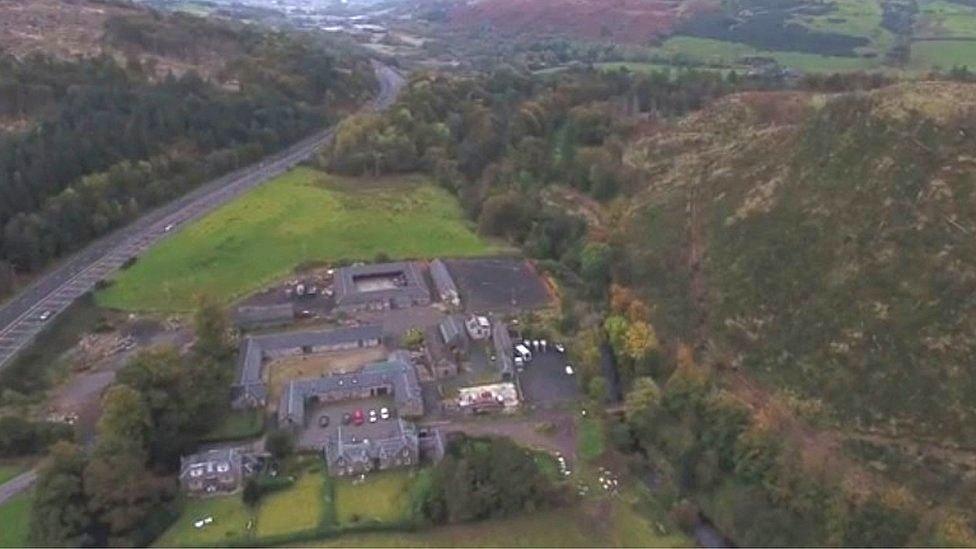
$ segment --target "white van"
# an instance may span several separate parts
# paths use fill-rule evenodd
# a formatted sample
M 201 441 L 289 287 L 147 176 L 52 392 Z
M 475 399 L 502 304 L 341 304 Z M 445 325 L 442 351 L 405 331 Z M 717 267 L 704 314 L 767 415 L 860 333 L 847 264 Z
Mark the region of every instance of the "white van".
M 532 359 L 532 354 L 528 347 L 522 344 L 518 344 L 515 348 L 517 355 L 522 358 L 524 362 L 529 363 Z

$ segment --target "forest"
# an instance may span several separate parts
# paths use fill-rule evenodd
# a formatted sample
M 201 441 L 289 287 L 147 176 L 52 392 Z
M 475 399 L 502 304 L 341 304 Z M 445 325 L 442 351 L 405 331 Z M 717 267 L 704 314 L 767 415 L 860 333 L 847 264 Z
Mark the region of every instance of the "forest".
M 24 58 L 0 57 L 0 114 L 25 121 L 26 128 L 0 133 L 0 295 L 10 291 L 16 274 L 30 274 L 106 232 L 126 224 L 142 212 L 175 197 L 209 179 L 254 161 L 322 127 L 369 93 L 375 83 L 367 61 L 346 51 L 329 51 L 327 45 L 309 37 L 257 31 L 209 22 L 185 28 L 186 16 L 140 15 L 109 20 L 106 40 L 129 54 L 124 64 L 109 55 L 65 61 L 37 55 Z M 218 73 L 205 78 L 194 71 L 161 74 L 156 58 L 139 55 L 149 52 L 193 56 L 219 42 L 225 52 L 232 55 Z M 192 31 L 162 40 L 172 28 Z

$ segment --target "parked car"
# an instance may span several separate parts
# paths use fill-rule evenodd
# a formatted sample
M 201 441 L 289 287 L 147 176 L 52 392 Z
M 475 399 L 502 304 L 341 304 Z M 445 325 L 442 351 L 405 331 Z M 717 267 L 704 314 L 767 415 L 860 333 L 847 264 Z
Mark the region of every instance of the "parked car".
M 567 364 L 565 367 L 565 371 L 567 375 L 572 375 L 574 374 L 574 370 L 571 364 Z
M 391 413 L 388 407 L 382 407 L 380 410 L 380 418 L 384 420 L 389 420 L 391 417 Z
M 370 409 L 369 412 L 369 423 L 376 423 L 378 419 L 377 409 Z
M 544 354 L 547 350 L 548 345 L 547 341 L 543 339 L 544 340 L 540 340 L 540 344 L 541 350 Z
M 365 420 L 365 417 L 362 409 L 358 409 L 353 412 L 352 417 L 352 423 L 358 426 L 363 424 Z
M 352 419 L 352 415 L 349 413 L 344 413 L 342 417 L 342 424 L 344 425 L 348 425 L 351 423 Z
M 319 427 L 326 427 L 330 424 L 330 419 L 328 415 L 323 415 L 319 417 L 318 422 Z
M 560 343 L 556 343 L 555 345 L 554 343 L 555 350 L 560 353 L 565 353 L 565 347 L 564 345 Z

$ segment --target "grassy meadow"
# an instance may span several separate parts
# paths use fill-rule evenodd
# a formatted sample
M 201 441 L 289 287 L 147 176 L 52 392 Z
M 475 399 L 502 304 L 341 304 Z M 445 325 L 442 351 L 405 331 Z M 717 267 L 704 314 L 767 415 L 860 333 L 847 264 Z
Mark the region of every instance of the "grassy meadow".
M 447 526 L 413 532 L 396 531 L 345 535 L 311 543 L 301 543 L 302 546 L 335 547 L 688 547 L 692 545 L 687 538 L 679 534 L 665 534 L 627 503 L 616 499 L 610 500 L 587 500 L 580 504 L 508 519 L 490 520 L 465 524 Z
M 398 523 L 409 517 L 409 491 L 412 481 L 411 477 L 400 472 L 383 472 L 371 475 L 363 482 L 357 483 L 351 479 L 342 479 L 335 481 L 335 501 L 337 521 L 340 527 L 351 526 L 363 523 Z
M 452 196 L 422 176 L 404 176 L 375 179 L 345 178 L 302 167 L 275 179 L 189 225 L 148 252 L 136 264 L 119 274 L 113 285 L 97 294 L 97 302 L 104 307 L 126 310 L 177 311 L 192 310 L 195 295 L 202 293 L 227 301 L 238 298 L 291 272 L 296 266 L 313 261 L 370 260 L 382 252 L 393 258 L 421 258 L 482 255 L 496 250 L 475 234 Z
M 27 492 L 16 496 L 0 505 L 0 547 L 6 548 L 25 547 L 28 539 L 30 510 L 32 502 L 32 492 Z

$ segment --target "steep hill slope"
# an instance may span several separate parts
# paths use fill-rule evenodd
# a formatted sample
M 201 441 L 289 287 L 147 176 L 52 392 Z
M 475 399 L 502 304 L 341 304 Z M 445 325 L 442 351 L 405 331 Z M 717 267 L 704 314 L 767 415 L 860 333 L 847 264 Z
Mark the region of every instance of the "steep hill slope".
M 976 153 L 976 86 L 941 82 L 904 84 L 872 92 L 829 96 L 800 93 L 734 95 L 668 129 L 637 141 L 626 160 L 644 170 L 647 183 L 616 236 L 627 258 L 623 276 L 642 291 L 656 309 L 657 321 L 673 338 L 696 344 L 702 359 L 726 371 L 729 379 L 757 379 L 761 388 L 792 403 L 795 412 L 815 425 L 839 434 L 846 450 L 921 491 L 968 506 L 975 467 L 976 417 L 976 370 Z M 923 470 L 926 479 L 905 479 Z

